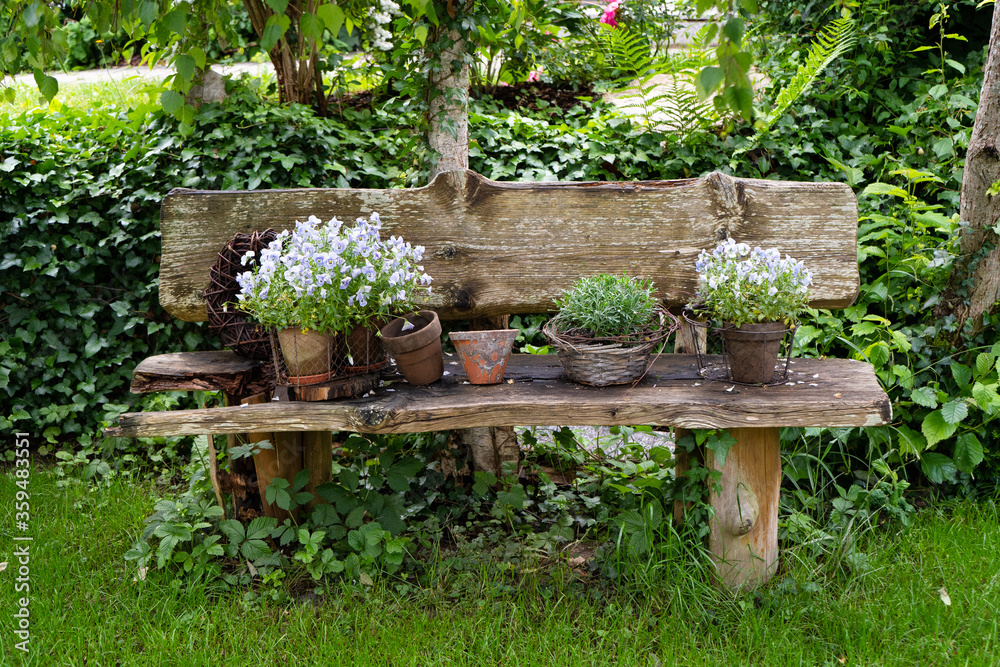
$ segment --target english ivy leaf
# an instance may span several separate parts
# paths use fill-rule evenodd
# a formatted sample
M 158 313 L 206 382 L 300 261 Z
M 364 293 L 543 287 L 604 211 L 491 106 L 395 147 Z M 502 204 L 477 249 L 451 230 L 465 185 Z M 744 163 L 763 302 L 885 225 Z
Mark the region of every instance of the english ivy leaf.
M 971 474 L 973 470 L 984 458 L 983 446 L 974 433 L 965 433 L 958 437 L 955 447 L 954 454 L 955 462 L 959 470 L 968 474 Z
M 933 409 L 937 408 L 938 404 L 935 390 L 928 386 L 924 386 L 914 390 L 911 393 L 911 400 L 919 405 Z
M 948 424 L 958 424 L 968 415 L 968 406 L 966 402 L 962 400 L 954 400 L 944 404 L 941 408 L 941 415 Z
M 932 483 L 940 484 L 946 481 L 953 482 L 958 471 L 954 461 L 946 455 L 934 452 L 928 452 L 923 455 L 921 459 L 921 466 L 924 473 Z
M 944 419 L 941 410 L 935 410 L 924 418 L 921 427 L 921 431 L 926 438 L 928 447 L 932 447 L 937 443 L 951 437 L 954 433 L 957 427 L 955 424 L 949 423 Z

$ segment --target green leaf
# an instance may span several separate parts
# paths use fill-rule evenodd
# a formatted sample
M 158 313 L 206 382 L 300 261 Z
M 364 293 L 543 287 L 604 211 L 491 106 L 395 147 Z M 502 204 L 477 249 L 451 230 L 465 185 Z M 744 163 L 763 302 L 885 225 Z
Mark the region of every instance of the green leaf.
M 220 529 L 232 543 L 237 544 L 243 542 L 246 537 L 244 526 L 238 521 L 234 519 L 230 519 L 219 522 L 219 527 Z
M 186 84 L 192 81 L 196 67 L 195 58 L 187 54 L 182 54 L 177 57 L 174 62 L 174 65 L 178 73 Z
M 322 38 L 324 30 L 324 23 L 317 15 L 309 13 L 303 13 L 300 19 L 300 29 L 304 37 L 309 40 L 318 41 Z
M 941 410 L 935 410 L 926 416 L 923 421 L 921 427 L 921 431 L 926 438 L 928 447 L 932 447 L 938 443 L 950 437 L 955 433 L 957 426 L 946 421 L 943 416 Z
M 342 9 L 335 4 L 329 3 L 322 5 L 316 9 L 316 14 L 322 21 L 325 26 L 335 38 L 344 24 L 345 15 Z M 424 38 L 426 39 L 427 30 L 426 26 L 422 26 L 424 33 Z
M 938 404 L 935 390 L 931 387 L 925 386 L 911 392 L 911 400 L 919 405 L 933 409 L 937 408 Z
M 984 384 L 977 381 L 973 386 L 972 391 L 972 395 L 979 408 L 987 412 L 991 412 L 998 403 L 1000 403 L 1000 398 L 997 393 L 998 387 L 998 383 L 988 384 Z
M 976 374 L 980 377 L 984 376 L 992 372 L 996 359 L 996 358 L 993 354 L 984 352 L 979 354 L 976 359 Z
M 968 406 L 966 402 L 962 400 L 954 400 L 944 404 L 941 408 L 941 415 L 948 424 L 957 424 L 964 420 L 968 413 Z
M 290 18 L 282 14 L 275 14 L 270 17 L 267 22 L 260 42 L 261 48 L 267 51 L 271 51 L 285 33 L 290 25 Z
M 148 29 L 152 22 L 157 18 L 159 11 L 158 3 L 150 0 L 146 0 L 140 4 L 138 15 L 144 27 Z
M 984 460 L 984 451 L 981 443 L 974 433 L 965 433 L 958 437 L 955 447 L 954 454 L 955 462 L 959 470 L 968 474 L 971 474 L 975 467 Z
M 698 98 L 703 100 L 709 97 L 718 87 L 723 80 L 724 75 L 721 68 L 714 66 L 710 66 L 702 69 L 695 77 L 695 85 Z
M 743 34 L 744 36 L 745 23 L 743 19 L 739 17 L 733 17 L 726 22 L 722 29 L 723 35 L 734 45 L 738 47 L 742 44 Z
M 418 25 L 414 30 L 414 37 L 422 44 L 420 45 L 425 45 L 428 34 L 428 27 L 425 25 Z
M 360 506 L 353 509 L 347 516 L 344 521 L 344 524 L 349 528 L 356 528 L 362 525 L 365 512 L 365 507 Z
M 720 470 L 724 467 L 728 453 L 732 447 L 737 443 L 736 439 L 726 431 L 721 431 L 720 434 L 712 434 L 705 443 L 705 447 L 711 450 L 714 454 L 716 463 Z
M 749 13 L 754 14 L 758 13 L 758 5 L 757 0 L 740 0 L 740 3 L 743 9 Z
M 960 387 L 964 388 L 970 383 L 972 376 L 972 372 L 969 367 L 958 363 L 953 363 L 951 366 L 952 375 Z
M 932 483 L 940 484 L 946 481 L 953 482 L 958 470 L 953 460 L 947 456 L 936 452 L 928 452 L 923 455 L 921 459 L 921 466 L 924 473 Z
M 288 0 L 265 0 L 267 5 L 277 14 L 284 14 L 287 8 Z
M 955 69 L 959 71 L 963 76 L 966 72 L 966 68 L 963 64 L 952 59 L 947 59 L 946 57 L 945 62 Z
M 901 454 L 906 455 L 918 455 L 925 450 L 927 446 L 927 442 L 923 435 L 905 425 L 900 425 L 896 431 L 898 435 L 898 444 Z
M 386 480 L 388 484 L 394 491 L 401 492 L 408 491 L 410 480 L 415 476 L 417 472 L 423 468 L 423 463 L 413 457 L 408 457 L 397 462 L 390 467 L 386 473 Z
M 48 102 L 51 102 L 58 92 L 58 82 L 54 77 L 47 75 L 39 69 L 35 68 L 33 73 L 35 81 L 39 91 Z
M 869 184 L 862 192 L 860 196 L 885 195 L 890 195 L 899 197 L 904 199 L 908 197 L 908 193 L 900 187 L 879 182 Z
M 184 105 L 184 98 L 178 93 L 168 89 L 161 94 L 161 104 L 165 113 L 172 115 Z
M 162 17 L 159 22 L 159 26 L 163 29 L 176 35 L 183 36 L 186 28 L 186 11 L 185 9 L 186 3 L 181 3 L 182 6 L 171 11 Z

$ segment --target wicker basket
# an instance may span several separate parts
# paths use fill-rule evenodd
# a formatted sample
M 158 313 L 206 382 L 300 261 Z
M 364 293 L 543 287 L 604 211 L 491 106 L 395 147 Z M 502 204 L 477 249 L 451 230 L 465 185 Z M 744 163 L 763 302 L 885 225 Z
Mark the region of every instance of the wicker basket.
M 561 322 L 557 316 L 544 325 L 543 332 L 553 346 L 557 349 L 560 361 L 568 377 L 576 382 L 593 386 L 603 386 L 634 383 L 643 377 L 651 364 L 650 358 L 655 347 L 666 339 L 678 326 L 677 319 L 667 311 L 658 308 L 657 315 L 660 325 L 657 329 L 650 328 L 637 340 L 633 337 L 594 338 L 578 329 L 560 329 Z
M 234 306 L 240 289 L 235 276 L 253 267 L 241 265 L 241 258 L 249 251 L 255 251 L 253 266 L 258 262 L 262 250 L 278 236 L 272 228 L 263 232 L 241 233 L 235 235 L 220 251 L 215 264 L 210 271 L 210 283 L 204 292 L 210 329 L 220 337 L 224 345 L 242 356 L 264 360 L 271 358 L 270 336 L 264 327 L 251 321 L 247 314 Z

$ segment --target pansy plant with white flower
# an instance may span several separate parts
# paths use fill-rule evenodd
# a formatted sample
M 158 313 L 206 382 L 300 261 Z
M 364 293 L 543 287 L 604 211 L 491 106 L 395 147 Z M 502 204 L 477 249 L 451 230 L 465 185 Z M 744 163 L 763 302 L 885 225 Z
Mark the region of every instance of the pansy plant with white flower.
M 284 231 L 261 254 L 257 266 L 238 275 L 237 280 L 241 288 L 238 306 L 264 325 L 280 328 L 296 326 L 328 332 L 345 332 L 364 322 L 413 310 L 417 289 L 430 285 L 431 279 L 419 264 L 424 251 L 422 246 L 414 247 L 395 236 L 383 241 L 380 234 L 381 222 L 378 213 L 373 213 L 369 219 L 359 218 L 353 226 L 346 226 L 335 217 L 324 224 L 314 215 L 304 222 L 296 222 L 295 231 Z M 254 257 L 252 251 L 242 258 L 244 266 Z
M 783 322 L 791 326 L 796 323 L 799 312 L 807 305 L 812 276 L 801 261 L 797 261 L 786 255 L 784 259 L 776 248 L 764 250 L 759 247 L 751 249 L 746 243 L 738 243 L 730 238 L 710 252 L 702 250 L 697 261 L 698 285 L 695 309 L 735 326 L 758 322 Z

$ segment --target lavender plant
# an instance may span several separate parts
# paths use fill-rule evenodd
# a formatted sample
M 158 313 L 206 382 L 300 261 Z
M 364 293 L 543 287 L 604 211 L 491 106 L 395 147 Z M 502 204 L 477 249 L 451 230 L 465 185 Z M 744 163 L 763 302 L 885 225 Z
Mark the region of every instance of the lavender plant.
M 422 245 L 414 247 L 395 236 L 383 241 L 380 232 L 382 224 L 378 213 L 372 213 L 369 219 L 358 218 L 353 226 L 346 226 L 335 217 L 324 225 L 315 215 L 304 222 L 296 222 L 295 231 L 284 230 L 262 253 L 257 266 L 236 276 L 240 289 L 238 306 L 264 325 L 280 328 L 298 326 L 308 330 L 347 332 L 359 324 L 374 319 L 382 319 L 414 309 L 414 298 L 419 287 L 426 286 L 429 295 L 431 278 L 419 263 L 424 253 Z M 244 266 L 254 258 L 252 250 L 241 259 Z
M 808 302 L 812 273 L 788 255 L 783 259 L 776 248 L 765 250 L 755 246 L 752 251 L 747 244 L 737 242 L 730 238 L 716 247 L 712 252 L 701 251 L 696 264 L 699 280 L 695 310 L 705 311 L 711 316 L 737 326 L 755 322 L 784 322 L 792 326 L 796 321 L 798 314 Z

